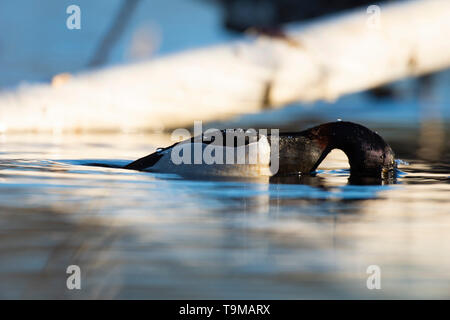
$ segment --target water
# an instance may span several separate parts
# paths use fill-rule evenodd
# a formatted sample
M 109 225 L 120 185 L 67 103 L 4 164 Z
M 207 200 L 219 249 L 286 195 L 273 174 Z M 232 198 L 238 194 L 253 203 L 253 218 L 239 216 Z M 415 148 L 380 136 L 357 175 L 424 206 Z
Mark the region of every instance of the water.
M 422 161 L 411 152 L 399 165 L 399 175 L 395 184 L 353 185 L 348 182 L 348 164 L 344 154 L 334 153 L 320 169 L 316 177 L 275 181 L 260 180 L 220 181 L 188 180 L 172 175 L 146 173 L 84 165 L 93 159 L 111 164 L 124 164 L 171 142 L 167 135 L 29 135 L 1 135 L 0 173 L 0 298 L 256 298 L 287 299 L 312 298 L 450 298 L 450 256 L 449 161 Z M 82 290 L 66 289 L 66 267 L 77 264 L 82 270 Z M 369 265 L 379 265 L 382 273 L 381 290 L 367 290 L 367 269 Z M 406 141 L 395 142 L 402 132 L 397 129 L 391 139 L 394 150 Z

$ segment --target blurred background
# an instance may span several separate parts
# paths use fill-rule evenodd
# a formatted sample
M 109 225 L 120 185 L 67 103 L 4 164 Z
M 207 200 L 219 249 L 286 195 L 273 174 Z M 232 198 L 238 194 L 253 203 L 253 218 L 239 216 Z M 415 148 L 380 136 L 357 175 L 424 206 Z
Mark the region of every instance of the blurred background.
M 449 298 L 450 286 L 450 204 L 449 200 L 450 156 L 449 132 L 450 114 L 450 70 L 403 80 L 367 91 L 343 96 L 332 102 L 294 103 L 276 110 L 268 110 L 207 124 L 213 127 L 270 127 L 298 131 L 322 122 L 340 119 L 359 122 L 378 132 L 390 143 L 399 161 L 398 179 L 392 184 L 354 185 L 348 181 L 348 164 L 344 154 L 335 154 L 321 167 L 317 176 L 278 183 L 263 181 L 190 181 L 169 175 L 134 172 L 117 169 L 84 166 L 95 158 L 107 163 L 124 164 L 171 142 L 170 132 L 95 134 L 0 134 L 0 298 L 261 298 L 274 299 L 315 298 Z M 231 42 L 246 36 L 250 29 L 276 32 L 287 23 L 304 21 L 357 7 L 365 8 L 372 2 L 364 0 L 329 1 L 259 0 L 50 0 L 43 1 L 7 0 L 0 3 L 0 94 L 30 83 L 50 83 L 56 74 L 89 71 L 153 59 L 190 49 Z M 382 290 L 367 290 L 366 285 L 366 267 L 379 264 L 383 273 Z M 66 289 L 66 266 L 78 264 L 82 271 L 82 290 Z M 70 30 L 65 27 L 67 17 L 66 8 L 74 3 L 81 8 L 81 30 Z
M 300 21 L 370 3 L 366 0 L 328 1 L 314 1 L 314 2 L 286 0 L 281 1 L 267 0 L 178 0 L 162 1 L 134 0 L 64 1 L 50 0 L 40 3 L 31 3 L 25 0 L 3 1 L 0 10 L 0 21 L 2 30 L 9 30 L 1 36 L 1 65 L 2 74 L 0 84 L 2 88 L 15 86 L 23 81 L 48 81 L 56 74 L 64 72 L 76 72 L 88 69 L 92 66 L 119 64 L 213 44 L 221 43 L 238 38 L 240 33 L 254 27 L 264 28 L 276 27 L 288 22 Z M 65 26 L 67 17 L 66 8 L 74 3 L 82 9 L 82 28 L 76 31 L 60 27 Z M 106 36 L 111 29 L 116 31 L 105 56 L 101 61 L 93 61 Z M 21 7 L 21 14 L 16 14 Z
M 248 30 L 278 30 L 284 23 L 306 21 L 331 13 L 336 13 L 370 4 L 370 0 L 316 1 L 312 4 L 306 1 L 238 0 L 226 0 L 150 1 L 142 0 L 120 1 L 76 1 L 81 8 L 82 25 L 80 30 L 70 30 L 64 27 L 68 16 L 66 9 L 73 1 L 46 1 L 42 3 L 29 3 L 23 0 L 13 2 L 5 1 L 0 4 L 0 23 L 3 30 L 10 30 L 0 35 L 0 92 L 10 90 L 26 83 L 49 83 L 55 75 L 80 72 L 152 59 L 169 54 L 216 44 L 226 43 L 242 38 Z M 403 152 L 421 150 L 422 156 L 435 159 L 445 157 L 448 144 L 444 143 L 449 113 L 447 91 L 450 74 L 447 70 L 438 73 L 400 81 L 364 92 L 345 96 L 331 103 L 320 101 L 314 103 L 289 106 L 283 109 L 236 119 L 224 125 L 213 123 L 216 127 L 231 126 L 265 126 L 299 130 L 307 123 L 340 119 L 371 123 L 377 128 L 395 129 L 400 125 L 407 127 L 406 134 L 416 137 L 404 148 L 404 141 L 395 146 Z M 418 146 L 422 141 L 426 141 L 427 146 Z M 11 13 L 23 8 L 20 14 Z

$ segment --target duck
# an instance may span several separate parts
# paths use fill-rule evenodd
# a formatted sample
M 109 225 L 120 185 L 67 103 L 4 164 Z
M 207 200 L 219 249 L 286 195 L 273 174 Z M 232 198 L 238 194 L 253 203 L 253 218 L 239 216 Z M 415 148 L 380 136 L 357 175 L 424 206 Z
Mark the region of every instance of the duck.
M 261 130 L 259 132 L 240 129 L 210 130 L 197 136 L 176 143 L 167 147 L 158 149 L 153 153 L 129 163 L 123 168 L 134 170 L 163 173 L 172 173 L 184 176 L 217 176 L 240 177 L 281 176 L 314 174 L 318 166 L 333 149 L 342 150 L 348 158 L 351 176 L 381 178 L 396 168 L 395 156 L 392 149 L 379 134 L 360 124 L 344 121 L 336 121 L 322 124 L 300 132 L 284 132 Z

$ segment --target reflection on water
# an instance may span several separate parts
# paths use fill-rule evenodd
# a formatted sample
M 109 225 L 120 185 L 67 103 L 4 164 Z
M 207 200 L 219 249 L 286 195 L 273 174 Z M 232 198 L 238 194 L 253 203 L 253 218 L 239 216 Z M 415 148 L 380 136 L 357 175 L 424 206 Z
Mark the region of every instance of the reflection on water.
M 109 164 L 122 164 L 152 151 L 156 146 L 169 144 L 165 136 L 97 135 L 93 136 L 2 136 L 0 160 L 0 298 L 396 298 L 431 297 L 450 298 L 450 253 L 449 163 L 428 162 L 412 158 L 406 159 L 410 165 L 400 164 L 400 173 L 396 183 L 366 185 L 361 181 L 349 181 L 346 159 L 335 153 L 315 176 L 262 180 L 220 181 L 188 180 L 172 175 L 146 173 L 110 168 L 83 166 L 91 159 L 110 159 Z M 66 290 L 66 267 L 73 264 L 81 266 L 83 290 Z M 382 272 L 382 290 L 367 290 L 368 265 L 379 265 Z

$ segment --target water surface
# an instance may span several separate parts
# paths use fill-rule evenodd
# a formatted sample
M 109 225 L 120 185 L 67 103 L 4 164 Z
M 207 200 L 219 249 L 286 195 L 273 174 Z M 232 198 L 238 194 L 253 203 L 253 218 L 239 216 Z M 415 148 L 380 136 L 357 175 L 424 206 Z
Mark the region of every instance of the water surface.
M 0 298 L 229 298 L 263 299 L 340 298 L 450 298 L 450 257 L 449 162 L 422 160 L 412 152 L 401 157 L 410 165 L 400 164 L 396 184 L 356 185 L 349 183 L 348 164 L 344 154 L 335 153 L 320 169 L 315 177 L 292 178 L 279 181 L 256 180 L 224 181 L 187 180 L 173 175 L 146 173 L 110 168 L 84 166 L 93 159 L 109 163 L 124 164 L 171 142 L 167 135 L 1 135 L 0 169 Z M 66 267 L 77 264 L 82 270 L 82 290 L 66 289 Z M 382 273 L 381 290 L 367 290 L 367 268 L 378 264 Z M 412 151 L 420 149 L 395 143 L 398 131 L 390 139 L 395 151 L 397 145 Z

